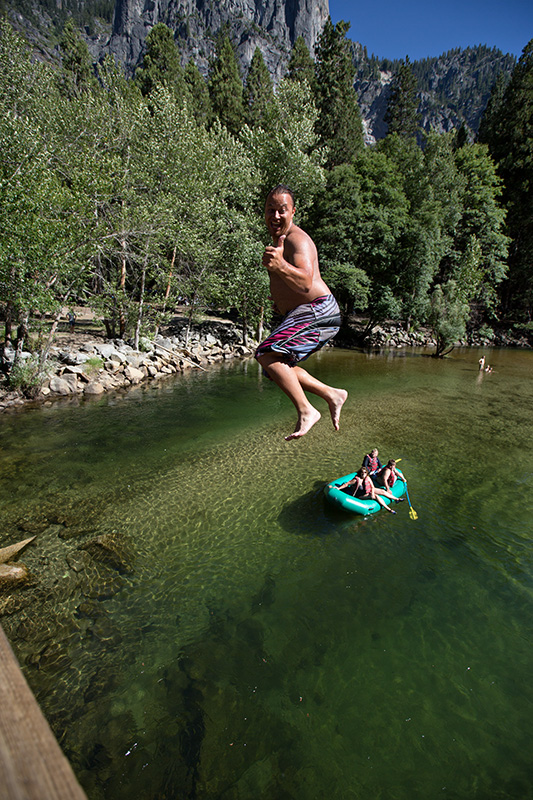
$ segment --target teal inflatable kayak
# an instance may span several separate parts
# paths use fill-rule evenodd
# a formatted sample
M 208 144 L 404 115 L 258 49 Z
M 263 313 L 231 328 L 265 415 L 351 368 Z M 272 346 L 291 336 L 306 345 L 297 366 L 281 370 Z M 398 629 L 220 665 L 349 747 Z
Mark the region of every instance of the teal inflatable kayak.
M 352 472 L 333 481 L 324 488 L 324 492 L 327 499 L 331 504 L 345 511 L 365 516 L 378 512 L 381 507 L 377 501 L 370 499 L 365 499 L 355 498 L 338 487 L 355 478 L 356 472 Z M 391 491 L 396 498 L 401 498 L 405 493 L 405 484 L 403 480 L 397 479 Z M 389 506 L 393 501 L 386 497 L 382 497 L 383 501 Z

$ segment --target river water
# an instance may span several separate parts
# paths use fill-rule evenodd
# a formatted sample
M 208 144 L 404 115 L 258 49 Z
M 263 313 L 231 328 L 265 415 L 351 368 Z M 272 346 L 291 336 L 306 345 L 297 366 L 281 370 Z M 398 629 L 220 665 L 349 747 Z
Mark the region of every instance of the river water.
M 485 350 L 494 373 L 478 373 L 480 351 L 461 349 L 438 361 L 418 350 L 372 353 L 329 349 L 311 358 L 309 369 L 322 380 L 350 390 L 338 433 L 333 430 L 327 413 L 303 440 L 284 442 L 296 419 L 289 401 L 249 361 L 190 375 L 115 398 L 44 408 L 1 418 L 0 547 L 37 532 L 36 540 L 20 557 L 36 579 L 1 619 L 32 688 L 90 800 L 282 799 L 383 800 L 523 798 L 533 796 L 533 543 L 533 352 Z M 418 520 L 411 519 L 407 502 L 365 520 L 326 507 L 321 491 L 326 481 L 355 469 L 374 445 L 383 459 L 400 458 Z M 99 537 L 112 537 L 124 550 L 124 559 L 110 566 L 83 546 Z

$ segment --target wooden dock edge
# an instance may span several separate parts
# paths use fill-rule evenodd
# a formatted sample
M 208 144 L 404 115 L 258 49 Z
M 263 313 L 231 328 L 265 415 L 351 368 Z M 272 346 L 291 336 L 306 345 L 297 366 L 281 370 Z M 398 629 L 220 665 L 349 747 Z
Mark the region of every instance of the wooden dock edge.
M 0 795 L 3 800 L 87 800 L 86 795 L 80 786 L 68 761 L 64 755 L 27 682 L 4 632 L 0 624 Z

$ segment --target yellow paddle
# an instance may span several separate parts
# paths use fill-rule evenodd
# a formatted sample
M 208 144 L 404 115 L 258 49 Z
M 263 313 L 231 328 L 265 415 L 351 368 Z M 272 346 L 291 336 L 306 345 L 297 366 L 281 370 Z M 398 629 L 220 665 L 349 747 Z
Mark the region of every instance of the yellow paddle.
M 411 503 L 407 487 L 407 482 L 405 482 L 405 488 L 407 499 L 409 504 L 410 512 L 409 510 L 409 515 L 412 520 L 416 520 L 418 519 L 418 515 L 417 513 L 412 506 Z
M 407 482 L 408 481 L 404 480 L 406 494 L 409 505 L 410 510 L 409 511 L 409 516 L 412 520 L 416 520 L 418 519 L 418 515 L 417 513 L 412 506 L 411 503 L 407 487 Z M 397 463 L 403 459 L 399 458 L 395 459 L 396 463 Z

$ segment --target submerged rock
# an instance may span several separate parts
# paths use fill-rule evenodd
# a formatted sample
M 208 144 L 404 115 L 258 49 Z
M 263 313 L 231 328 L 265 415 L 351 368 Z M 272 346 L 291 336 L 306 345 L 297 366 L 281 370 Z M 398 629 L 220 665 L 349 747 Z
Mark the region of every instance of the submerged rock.
M 86 544 L 82 545 L 79 549 L 87 552 L 96 560 L 116 570 L 120 573 L 131 573 L 133 570 L 131 553 L 129 551 L 129 544 L 125 536 L 118 533 L 113 532 L 100 535 Z
M 6 564 L 2 563 L 0 566 L 0 591 L 5 591 L 13 589 L 26 584 L 30 578 L 30 574 L 28 568 L 23 564 Z
M 29 544 L 35 539 L 35 536 L 29 538 L 17 543 L 0 549 L 0 564 L 4 564 L 11 560 Z

